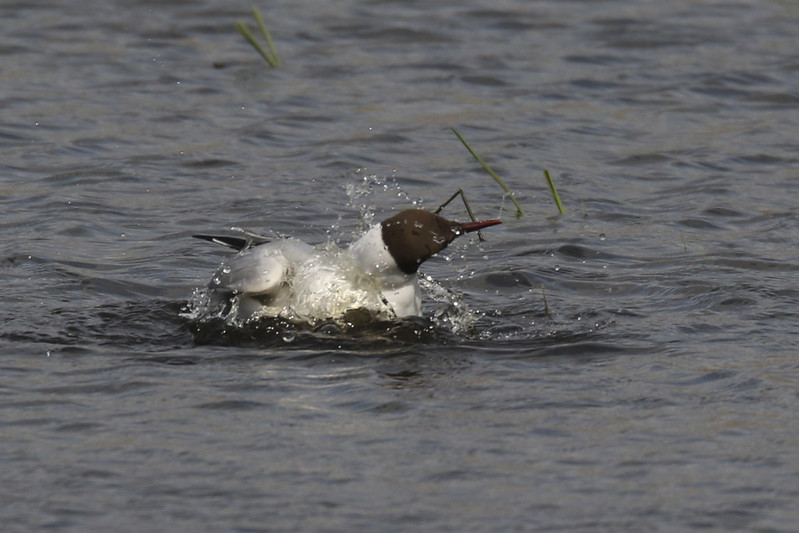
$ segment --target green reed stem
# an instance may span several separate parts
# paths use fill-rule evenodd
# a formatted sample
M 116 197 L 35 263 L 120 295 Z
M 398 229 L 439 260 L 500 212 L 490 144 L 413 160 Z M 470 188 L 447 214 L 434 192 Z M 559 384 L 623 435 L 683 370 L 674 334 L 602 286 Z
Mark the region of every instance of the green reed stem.
M 268 63 L 272 67 L 279 67 L 281 64 L 271 38 L 259 10 L 255 7 L 252 8 L 254 16 L 271 52 L 268 52 L 255 38 L 249 29 L 243 22 L 239 21 L 235 22 L 235 27 L 256 50 Z
M 522 209 L 512 192 L 505 183 L 500 176 L 497 175 L 485 162 L 468 144 L 459 133 L 455 129 L 451 127 L 451 130 L 471 154 L 478 162 L 492 177 L 502 188 L 510 198 L 517 210 L 516 217 L 520 217 L 523 213 Z
M 253 7 L 252 10 L 261 31 L 267 43 L 267 45 L 271 53 L 271 56 L 274 60 L 274 64 L 271 66 L 282 66 L 280 61 L 269 32 L 266 26 L 259 10 L 255 7 Z
M 547 169 L 544 169 L 543 171 L 549 187 L 551 193 L 553 197 L 559 211 L 560 215 L 565 214 L 565 210 L 553 181 Z

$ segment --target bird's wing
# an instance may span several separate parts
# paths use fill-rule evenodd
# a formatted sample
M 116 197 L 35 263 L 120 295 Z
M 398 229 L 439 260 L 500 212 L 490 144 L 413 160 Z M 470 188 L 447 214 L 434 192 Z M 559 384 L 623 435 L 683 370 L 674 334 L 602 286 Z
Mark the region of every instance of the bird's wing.
M 233 292 L 241 294 L 266 295 L 276 292 L 285 281 L 289 266 L 289 262 L 280 250 L 267 245 L 247 249 L 233 257 L 222 266 L 213 277 L 210 285 L 213 289 Z
M 217 236 L 211 235 L 197 234 L 192 236 L 192 237 L 204 240 L 231 248 L 239 251 L 268 242 L 266 239 L 257 239 L 253 237 L 247 238 L 224 236 Z

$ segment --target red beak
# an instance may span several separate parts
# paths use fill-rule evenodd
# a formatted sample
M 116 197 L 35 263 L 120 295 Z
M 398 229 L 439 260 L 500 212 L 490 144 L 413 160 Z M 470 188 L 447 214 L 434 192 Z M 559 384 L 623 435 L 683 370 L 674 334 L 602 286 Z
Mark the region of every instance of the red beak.
M 484 228 L 500 224 L 503 222 L 498 219 L 493 219 L 489 220 L 466 223 L 461 224 L 461 231 L 466 232 L 470 232 L 480 230 Z

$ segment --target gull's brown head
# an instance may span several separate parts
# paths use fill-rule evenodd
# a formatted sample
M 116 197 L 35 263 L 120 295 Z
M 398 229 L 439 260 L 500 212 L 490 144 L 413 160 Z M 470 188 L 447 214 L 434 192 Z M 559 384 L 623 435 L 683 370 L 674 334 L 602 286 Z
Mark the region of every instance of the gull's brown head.
M 402 272 L 409 274 L 416 273 L 420 265 L 431 256 L 446 248 L 457 236 L 501 223 L 496 219 L 464 223 L 451 221 L 425 210 L 419 209 L 410 209 L 401 212 L 381 222 L 383 241 Z

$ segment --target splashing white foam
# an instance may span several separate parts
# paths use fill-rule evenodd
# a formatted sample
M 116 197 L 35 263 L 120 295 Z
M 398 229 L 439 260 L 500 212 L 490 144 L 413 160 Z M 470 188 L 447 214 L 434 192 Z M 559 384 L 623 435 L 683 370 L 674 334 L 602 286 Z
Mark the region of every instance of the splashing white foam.
M 330 237 L 326 243 L 317 247 L 311 259 L 294 273 L 291 287 L 293 295 L 289 306 L 282 302 L 280 307 L 261 306 L 254 314 L 240 313 L 240 309 L 247 305 L 246 297 L 235 296 L 223 298 L 209 288 L 196 288 L 182 313 L 183 317 L 195 322 L 222 321 L 228 326 L 241 327 L 266 319 L 281 319 L 296 323 L 314 324 L 325 322 L 311 317 L 352 317 L 351 311 L 370 309 L 369 315 L 357 314 L 360 319 L 386 321 L 394 319 L 392 310 L 380 298 L 380 289 L 375 278 L 362 272 L 354 263 L 350 254 Z M 432 304 L 434 308 L 429 314 L 432 322 L 437 326 L 456 334 L 465 334 L 472 330 L 482 314 L 472 310 L 464 303 L 461 295 L 446 288 L 431 277 L 420 275 L 419 282 L 429 309 Z M 394 177 L 387 178 L 372 174 L 363 174 L 361 178 L 344 186 L 349 205 L 359 211 L 359 223 L 351 239 L 358 239 L 374 222 L 374 194 L 393 194 L 405 203 L 418 207 L 422 201 L 412 200 L 401 188 Z M 248 238 L 263 239 L 260 235 L 235 227 Z M 341 214 L 334 227 L 342 226 Z M 366 169 L 359 169 L 359 175 Z

